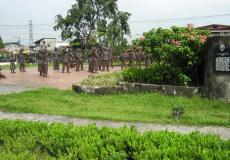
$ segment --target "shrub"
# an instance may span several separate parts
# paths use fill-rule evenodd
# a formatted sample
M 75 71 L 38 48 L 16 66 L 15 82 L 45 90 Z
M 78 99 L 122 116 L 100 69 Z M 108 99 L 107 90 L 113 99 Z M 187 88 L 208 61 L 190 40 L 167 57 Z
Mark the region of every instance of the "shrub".
M 204 72 L 199 72 L 202 68 L 204 64 L 205 52 L 205 45 L 209 31 L 206 30 L 196 29 L 189 30 L 188 28 L 178 27 L 171 27 L 171 29 L 161 29 L 163 28 L 153 29 L 144 33 L 144 38 L 135 40 L 132 44 L 142 46 L 146 54 L 151 54 L 154 61 L 158 64 L 168 64 L 170 71 L 176 73 L 178 73 L 173 71 L 176 70 L 180 70 L 177 75 L 175 75 L 184 81 L 186 78 L 187 83 L 197 84 L 202 81 L 200 77 L 204 75 Z
M 220 159 L 218 160 L 229 159 L 230 155 L 230 141 L 225 141 L 215 136 L 209 135 L 202 135 L 196 132 L 189 135 L 184 135 L 166 132 L 149 132 L 142 134 L 138 132 L 133 128 L 129 129 L 125 127 L 118 129 L 103 128 L 99 129 L 94 126 L 82 127 L 75 127 L 71 125 L 51 124 L 24 122 L 0 121 L 0 153 L 1 159 L 80 159 L 84 160 L 93 159 L 169 159 L 173 160 L 182 159 Z
M 126 70 L 123 71 L 122 74 L 124 78 L 124 80 L 133 83 L 138 83 L 157 84 L 165 84 L 182 85 L 180 84 L 186 85 L 190 82 L 190 78 L 183 74 L 183 72 L 179 69 L 175 68 L 171 68 L 171 66 L 166 64 L 154 64 L 154 65 L 148 68 L 141 69 L 137 68 L 130 68 Z
M 93 77 L 95 76 L 89 77 L 89 78 L 82 81 L 81 84 L 82 85 L 95 86 L 108 87 L 112 87 L 117 85 L 119 81 L 123 79 L 122 74 L 118 72 L 115 73 L 105 74 L 97 76 Z

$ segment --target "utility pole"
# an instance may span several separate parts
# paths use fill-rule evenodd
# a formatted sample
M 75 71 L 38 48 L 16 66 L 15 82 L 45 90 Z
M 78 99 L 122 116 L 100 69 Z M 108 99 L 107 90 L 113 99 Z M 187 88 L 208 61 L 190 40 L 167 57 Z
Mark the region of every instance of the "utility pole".
M 30 55 L 30 63 L 32 63 L 36 61 L 36 56 L 37 58 L 36 53 L 34 50 L 33 39 L 33 25 L 32 20 L 29 20 L 29 41 Z
M 32 20 L 29 20 L 29 47 L 32 47 L 33 45 L 33 27 Z

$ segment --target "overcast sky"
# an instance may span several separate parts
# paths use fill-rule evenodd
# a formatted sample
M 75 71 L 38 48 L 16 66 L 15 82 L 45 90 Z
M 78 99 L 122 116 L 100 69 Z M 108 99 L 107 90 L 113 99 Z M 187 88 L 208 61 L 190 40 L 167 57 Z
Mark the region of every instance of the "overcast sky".
M 141 22 L 138 20 L 151 20 L 166 19 L 183 18 L 225 14 L 230 14 L 230 0 L 158 0 L 119 0 L 118 4 L 120 10 L 126 11 L 131 13 L 130 23 L 132 34 L 131 38 L 136 38 L 140 34 L 152 28 L 161 27 L 169 27 L 173 25 L 184 26 L 188 23 L 194 23 L 195 26 L 201 26 L 215 23 L 220 24 L 225 24 L 230 25 L 230 16 L 217 17 L 204 19 L 189 20 L 161 21 Z M 23 45 L 29 45 L 29 31 L 28 26 L 2 26 L 5 25 L 28 25 L 30 19 L 33 20 L 34 40 L 44 37 L 54 37 L 60 39 L 60 34 L 52 30 L 54 23 L 55 15 L 60 14 L 65 15 L 68 9 L 70 9 L 71 5 L 75 3 L 75 0 L 0 0 L 0 34 L 5 42 L 13 41 L 17 41 L 19 36 Z M 41 26 L 35 24 L 50 24 Z

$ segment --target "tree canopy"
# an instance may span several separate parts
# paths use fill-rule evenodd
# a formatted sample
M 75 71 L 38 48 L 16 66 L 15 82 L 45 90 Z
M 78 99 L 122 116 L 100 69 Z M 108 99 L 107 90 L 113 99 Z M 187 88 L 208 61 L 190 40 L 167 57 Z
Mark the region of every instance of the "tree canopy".
M 54 27 L 55 30 L 61 30 L 61 35 L 63 40 L 79 41 L 80 42 L 87 47 L 91 46 L 90 42 L 96 39 L 97 43 L 101 43 L 108 46 L 114 46 L 124 42 L 124 36 L 130 34 L 130 30 L 128 22 L 130 15 L 128 12 L 119 11 L 117 3 L 117 0 L 76 0 L 76 4 L 72 5 L 72 8 L 68 10 L 67 14 L 64 18 L 61 14 L 56 16 L 56 24 Z
M 3 43 L 1 35 L 0 38 L 0 49 L 3 48 L 4 48 L 4 44 Z

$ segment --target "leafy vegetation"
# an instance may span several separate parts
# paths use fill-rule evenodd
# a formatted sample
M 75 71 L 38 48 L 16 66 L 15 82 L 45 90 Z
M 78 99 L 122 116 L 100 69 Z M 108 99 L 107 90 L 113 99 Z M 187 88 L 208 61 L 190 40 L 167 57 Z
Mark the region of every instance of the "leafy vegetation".
M 134 121 L 149 122 L 165 124 L 174 124 L 197 125 L 205 125 L 230 126 L 230 104 L 225 103 L 217 100 L 210 100 L 197 97 L 190 97 L 168 96 L 155 93 L 151 93 L 147 94 L 143 93 L 137 94 L 123 94 L 105 95 L 77 94 L 72 91 L 65 91 L 53 89 L 41 89 L 39 90 L 29 91 L 22 93 L 3 95 L 0 96 L 0 111 L 14 112 L 33 113 L 56 115 L 63 115 L 72 117 L 96 119 L 122 121 Z M 173 118 L 171 113 L 173 108 L 181 105 L 184 109 L 184 115 L 180 118 Z
M 170 65 L 166 64 L 155 64 L 150 67 L 142 69 L 138 68 L 129 68 L 123 71 L 122 74 L 124 78 L 125 81 L 133 83 L 138 83 L 157 84 L 165 84 L 178 85 L 178 84 L 182 85 L 186 84 L 185 85 L 189 84 L 187 82 L 189 78 L 185 75 L 181 75 L 179 70 L 173 68 L 172 69 Z
M 91 77 L 82 81 L 81 83 L 82 85 L 97 86 L 108 87 L 112 87 L 117 85 L 119 81 L 123 79 L 121 73 L 116 72 L 116 73 L 109 74 L 105 74 L 93 77 Z
M 125 48 L 128 42 L 124 35 L 130 35 L 130 30 L 128 22 L 130 15 L 131 14 L 127 12 L 119 11 L 117 3 L 117 0 L 108 0 L 104 1 L 100 0 L 76 0 L 76 4 L 73 5 L 71 9 L 69 9 L 66 17 L 60 16 L 62 15 L 57 15 L 56 20 L 57 23 L 54 28 L 56 30 L 61 30 L 62 39 L 67 39 L 71 40 L 75 43 L 79 43 L 85 48 L 89 49 L 89 48 L 98 44 L 101 46 L 111 46 L 115 51 L 115 52 L 119 51 L 119 48 Z
M 3 43 L 1 35 L 0 37 L 0 49 L 4 48 L 4 44 Z
M 214 159 L 221 160 L 223 159 L 228 160 L 230 156 L 230 141 L 225 141 L 215 136 L 209 135 L 202 135 L 199 133 L 193 133 L 189 135 L 184 135 L 166 132 L 149 132 L 142 134 L 138 133 L 134 128 L 129 129 L 124 127 L 124 128 L 117 129 L 103 128 L 99 129 L 94 126 L 82 127 L 75 127 L 71 125 L 52 124 L 50 125 L 43 123 L 34 123 L 15 121 L 17 122 L 9 121 L 0 121 L 0 155 L 2 159 L 80 159 L 84 160 L 93 159 L 169 159 L 173 160 L 182 159 Z
M 204 75 L 203 67 L 205 54 L 204 53 L 205 47 L 205 43 L 209 34 L 209 32 L 205 30 L 195 29 L 181 28 L 177 27 L 173 27 L 170 29 L 164 29 L 160 28 L 156 29 L 153 29 L 148 32 L 144 33 L 144 37 L 140 39 L 134 40 L 134 45 L 140 45 L 143 47 L 146 54 L 151 54 L 153 59 L 157 65 L 156 67 L 165 68 L 167 65 L 168 72 L 171 72 L 170 76 L 163 77 L 165 81 L 171 81 L 171 75 L 176 75 L 177 83 L 181 84 L 181 80 L 185 84 L 191 83 L 194 84 L 199 84 L 203 82 L 203 79 L 199 79 Z M 160 74 L 156 69 L 155 74 Z

